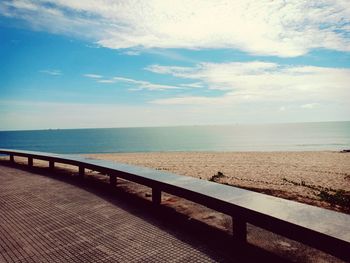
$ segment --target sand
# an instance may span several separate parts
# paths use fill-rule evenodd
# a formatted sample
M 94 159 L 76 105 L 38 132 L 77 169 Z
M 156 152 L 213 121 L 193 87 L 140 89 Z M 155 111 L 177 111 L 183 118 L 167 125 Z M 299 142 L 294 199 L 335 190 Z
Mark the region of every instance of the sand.
M 205 180 L 210 180 L 214 174 L 223 173 L 220 177 L 213 178 L 217 182 L 237 186 L 293 200 L 341 211 L 349 212 L 346 203 L 344 206 L 344 198 L 349 198 L 350 188 L 350 153 L 345 153 L 326 151 L 318 152 L 173 152 L 151 153 L 128 153 L 96 154 L 88 155 L 91 157 L 110 160 L 172 172 L 181 175 L 196 177 Z

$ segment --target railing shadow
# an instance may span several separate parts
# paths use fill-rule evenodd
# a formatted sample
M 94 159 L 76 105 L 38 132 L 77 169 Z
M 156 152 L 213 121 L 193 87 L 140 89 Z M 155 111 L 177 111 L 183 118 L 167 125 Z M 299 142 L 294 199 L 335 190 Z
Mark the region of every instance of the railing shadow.
M 287 259 L 250 244 L 242 246 L 234 242 L 232 236 L 223 231 L 208 225 L 206 223 L 193 219 L 189 220 L 189 217 L 176 211 L 174 208 L 167 206 L 156 206 L 150 201 L 128 192 L 121 188 L 111 188 L 109 184 L 91 177 L 85 177 L 83 181 L 78 176 L 72 175 L 71 171 L 61 168 L 57 168 L 53 171 L 43 167 L 30 167 L 24 164 L 12 163 L 6 160 L 0 160 L 1 165 L 35 173 L 40 175 L 49 177 L 85 190 L 132 214 L 170 234 L 182 241 L 189 244 L 189 241 L 197 240 L 201 245 L 196 248 L 206 254 L 215 261 L 222 262 L 222 258 L 225 258 L 224 262 L 292 262 Z M 186 236 L 194 237 L 189 240 Z

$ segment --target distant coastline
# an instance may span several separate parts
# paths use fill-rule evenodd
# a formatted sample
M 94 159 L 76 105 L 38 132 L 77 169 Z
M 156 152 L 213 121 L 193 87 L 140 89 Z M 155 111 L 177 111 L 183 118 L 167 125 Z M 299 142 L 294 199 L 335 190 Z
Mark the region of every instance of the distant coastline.
M 87 130 L 110 129 L 136 129 L 143 128 L 141 129 L 164 128 L 178 128 L 201 127 L 221 127 L 244 126 L 272 126 L 287 125 L 291 125 L 298 124 L 296 125 L 309 124 L 314 124 L 337 123 L 350 123 L 350 120 L 340 120 L 338 121 L 322 121 L 300 122 L 283 122 L 273 123 L 275 122 L 267 123 L 247 123 L 213 124 L 204 124 L 182 125 L 171 125 L 157 126 L 159 125 L 151 126 L 132 126 L 110 127 L 78 127 L 72 128 L 74 127 L 64 128 L 43 128 L 21 129 L 1 129 L 0 127 L 0 132 L 26 132 L 31 131 L 66 130 Z

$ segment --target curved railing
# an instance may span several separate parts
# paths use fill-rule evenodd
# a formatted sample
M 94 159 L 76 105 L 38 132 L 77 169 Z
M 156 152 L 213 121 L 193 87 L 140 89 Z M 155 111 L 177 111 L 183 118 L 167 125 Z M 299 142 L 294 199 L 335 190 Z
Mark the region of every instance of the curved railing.
M 28 157 L 28 165 L 33 166 L 33 159 L 45 160 L 49 162 L 50 169 L 54 169 L 55 163 L 71 164 L 79 167 L 79 176 L 83 177 L 85 169 L 97 171 L 109 176 L 111 185 L 115 186 L 118 177 L 144 185 L 152 188 L 152 202 L 158 206 L 161 202 L 161 193 L 166 192 L 189 200 L 208 207 L 231 216 L 233 220 L 233 237 L 237 244 L 244 244 L 246 240 L 246 224 L 249 223 L 298 241 L 326 252 L 350 262 L 350 215 L 304 204 L 234 187 L 198 179 L 141 167 L 103 160 L 94 159 L 77 155 L 68 155 L 18 150 L 0 149 L 0 154 L 9 155 L 10 161 L 15 162 L 14 156 Z

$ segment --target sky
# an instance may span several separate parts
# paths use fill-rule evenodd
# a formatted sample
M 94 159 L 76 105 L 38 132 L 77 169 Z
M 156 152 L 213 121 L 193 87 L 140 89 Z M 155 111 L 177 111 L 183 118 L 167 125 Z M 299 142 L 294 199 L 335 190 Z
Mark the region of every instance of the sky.
M 0 8 L 0 130 L 161 126 L 269 123 L 336 121 L 349 121 L 350 111 L 350 4 L 348 0 L 309 1 L 299 0 L 290 1 L 274 0 L 217 1 L 193 0 L 124 1 L 112 0 L 1 0 Z

